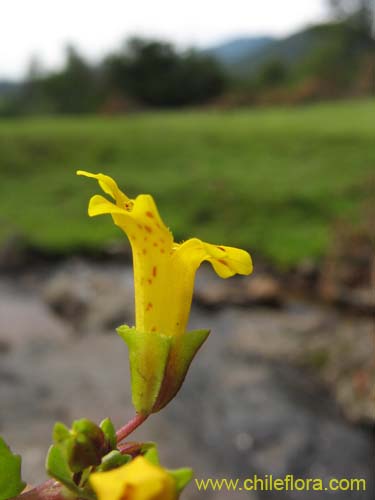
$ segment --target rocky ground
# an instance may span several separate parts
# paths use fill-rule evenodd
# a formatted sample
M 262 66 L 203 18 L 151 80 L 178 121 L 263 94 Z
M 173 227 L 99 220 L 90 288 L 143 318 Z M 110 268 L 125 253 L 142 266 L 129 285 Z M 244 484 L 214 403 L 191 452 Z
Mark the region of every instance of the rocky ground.
M 216 281 L 206 267 L 198 275 L 196 299 L 191 318 L 191 328 L 211 327 L 212 333 L 193 364 L 183 388 L 175 401 L 161 413 L 153 416 L 135 433 L 135 438 L 158 441 L 163 462 L 171 467 L 192 465 L 198 478 L 214 477 L 241 478 L 267 474 L 278 476 L 290 474 L 300 477 L 365 477 L 368 481 L 367 492 L 335 494 L 340 498 L 372 499 L 371 454 L 373 443 L 370 428 L 374 418 L 372 391 L 374 372 L 372 319 L 365 315 L 345 315 L 331 307 L 305 302 L 285 295 L 280 284 L 263 273 L 248 280 Z M 34 483 L 44 478 L 43 463 L 54 421 L 61 420 L 68 424 L 75 418 L 88 417 L 96 422 L 109 415 L 118 426 L 132 417 L 126 347 L 113 331 L 116 325 L 133 322 L 132 270 L 123 264 L 104 264 L 74 260 L 0 277 L 0 433 L 23 458 L 25 479 Z M 184 498 L 192 500 L 202 498 L 303 499 L 313 496 L 312 492 L 258 492 L 253 494 L 200 492 L 191 484 Z M 332 498 L 332 493 L 315 493 L 318 499 Z

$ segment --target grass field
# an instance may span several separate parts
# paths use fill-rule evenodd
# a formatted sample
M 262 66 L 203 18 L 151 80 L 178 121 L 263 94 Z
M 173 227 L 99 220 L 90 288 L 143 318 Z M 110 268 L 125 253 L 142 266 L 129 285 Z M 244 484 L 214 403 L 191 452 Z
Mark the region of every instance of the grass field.
M 161 213 L 178 240 L 193 235 L 216 243 L 241 245 L 270 257 L 280 264 L 291 264 L 306 256 L 319 257 L 326 250 L 333 224 L 339 219 L 360 220 L 363 201 L 370 195 L 371 173 L 375 172 L 375 100 L 317 105 L 291 109 L 246 110 L 226 112 L 193 112 L 140 114 L 121 117 L 50 118 L 7 121 L 0 121 L 0 242 L 13 233 L 23 234 L 31 243 L 53 250 L 66 251 L 104 246 L 122 235 L 105 216 L 91 220 L 85 215 L 89 195 L 99 192 L 96 182 L 74 176 L 77 168 L 95 172 L 102 171 L 116 178 L 127 194 L 133 196 L 141 192 L 153 193 Z

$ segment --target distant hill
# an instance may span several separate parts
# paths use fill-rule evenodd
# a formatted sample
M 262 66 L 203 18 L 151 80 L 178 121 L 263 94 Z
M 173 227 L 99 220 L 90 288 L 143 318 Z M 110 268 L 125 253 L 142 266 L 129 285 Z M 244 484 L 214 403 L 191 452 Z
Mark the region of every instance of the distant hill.
M 290 67 L 298 64 L 305 60 L 316 50 L 327 45 L 327 43 L 337 35 L 338 26 L 334 24 L 325 24 L 307 28 L 292 35 L 281 39 L 276 39 L 271 37 L 249 38 L 236 39 L 217 46 L 210 49 L 209 52 L 221 62 L 222 62 L 231 73 L 236 76 L 250 77 L 255 75 L 263 66 L 272 61 L 278 61 Z
M 0 97 L 5 97 L 15 93 L 18 89 L 19 88 L 19 84 L 8 80 L 0 80 Z
M 290 67 L 298 64 L 307 58 L 317 49 L 326 45 L 328 40 L 332 35 L 333 27 L 329 25 L 311 27 L 287 37 L 273 42 L 254 54 L 250 53 L 245 54 L 241 59 L 237 60 L 236 65 L 232 67 L 235 72 L 240 75 L 249 76 L 253 75 L 266 64 L 275 60 L 281 62 Z
M 211 55 L 221 63 L 227 66 L 237 65 L 239 61 L 244 58 L 255 54 L 264 49 L 275 41 L 275 38 L 268 36 L 264 36 L 260 37 L 244 37 L 233 39 L 211 47 L 205 50 L 205 53 Z

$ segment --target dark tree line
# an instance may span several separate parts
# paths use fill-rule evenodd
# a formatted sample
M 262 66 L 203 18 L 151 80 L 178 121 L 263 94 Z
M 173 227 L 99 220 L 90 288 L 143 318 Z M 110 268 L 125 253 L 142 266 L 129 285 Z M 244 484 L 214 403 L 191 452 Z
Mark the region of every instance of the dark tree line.
M 209 101 L 222 93 L 226 85 L 226 76 L 220 65 L 211 58 L 193 51 L 179 52 L 170 43 L 134 38 L 125 44 L 122 49 L 109 55 L 98 65 L 91 65 L 72 47 L 67 48 L 64 67 L 59 71 L 46 73 L 33 66 L 17 97 L 10 104 L 9 114 L 60 113 L 70 114 L 96 112 L 112 106 L 114 101 L 119 111 L 130 105 L 137 108 L 148 107 L 172 107 L 201 104 Z
M 224 90 L 226 78 L 223 71 L 216 61 L 211 58 L 193 51 L 180 54 L 170 44 L 157 41 L 148 41 L 138 38 L 134 38 L 128 42 L 121 52 L 110 55 L 104 62 L 104 72 L 108 77 L 111 88 L 124 97 L 129 96 L 134 99 L 149 106 L 159 107 L 178 106 L 203 103 L 219 95 Z

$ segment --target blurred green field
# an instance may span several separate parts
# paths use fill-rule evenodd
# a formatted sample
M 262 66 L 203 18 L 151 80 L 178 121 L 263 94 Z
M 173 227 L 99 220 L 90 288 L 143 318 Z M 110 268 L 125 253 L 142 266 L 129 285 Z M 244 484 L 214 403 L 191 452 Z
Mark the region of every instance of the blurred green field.
M 74 176 L 76 168 L 106 173 L 116 178 L 127 194 L 133 196 L 141 192 L 152 193 L 157 201 L 161 214 L 179 240 L 193 235 L 217 243 L 239 245 L 269 257 L 279 264 L 292 264 L 304 257 L 317 258 L 326 251 L 333 225 L 338 220 L 360 220 L 365 199 L 370 195 L 370 180 L 375 168 L 375 100 L 362 100 L 308 106 L 290 109 L 263 109 L 220 112 L 214 111 L 198 111 L 140 114 L 118 117 L 49 118 L 21 120 L 4 120 L 0 122 L 0 242 L 12 234 L 23 234 L 33 244 L 49 249 L 68 252 L 84 248 L 92 249 L 105 246 L 122 235 L 106 216 L 90 220 L 85 213 L 89 196 L 99 191 L 96 182 Z

